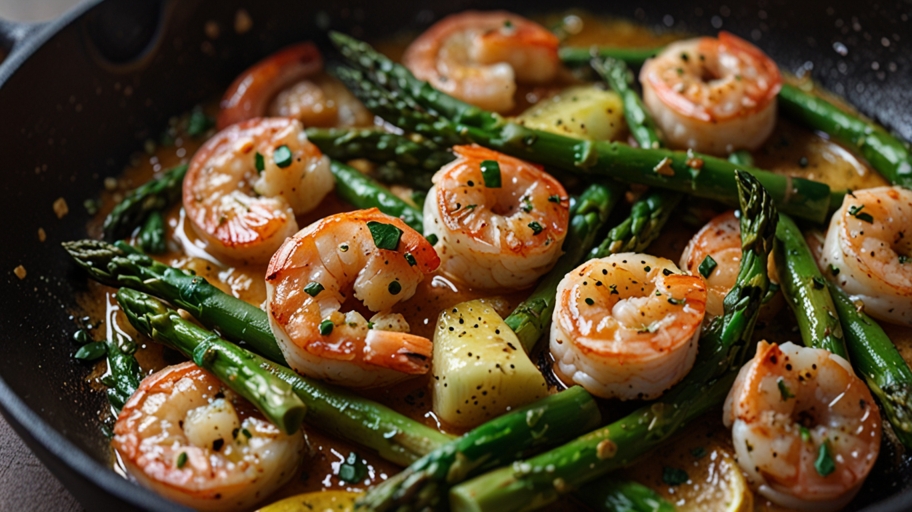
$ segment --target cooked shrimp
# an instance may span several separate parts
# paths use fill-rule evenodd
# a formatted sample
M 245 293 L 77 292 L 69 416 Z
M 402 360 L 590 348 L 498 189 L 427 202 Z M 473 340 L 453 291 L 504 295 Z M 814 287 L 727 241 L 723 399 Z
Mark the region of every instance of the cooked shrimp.
M 390 310 L 398 303 L 411 297 L 424 276 L 437 268 L 439 260 L 433 248 L 425 238 L 400 220 L 370 209 L 332 215 L 310 225 L 285 242 L 269 263 L 266 276 L 268 313 L 271 327 L 290 366 L 304 375 L 351 387 L 368 387 L 392 384 L 428 371 L 432 349 L 431 340 L 408 333 L 409 327 L 404 318 Z M 343 304 L 354 298 L 368 310 L 376 313 L 369 322 L 357 311 L 340 312 Z
M 502 11 L 482 12 L 468 11 L 448 16 L 431 27 L 410 45 L 403 56 L 403 64 L 419 78 L 427 81 L 437 89 L 481 108 L 503 113 L 513 109 L 516 83 L 542 84 L 554 80 L 561 65 L 557 53 L 559 41 L 555 35 L 540 25 L 515 14 Z
M 781 76 L 775 63 L 753 45 L 727 32 L 720 32 L 718 39 L 703 37 L 673 43 L 643 66 L 640 75 L 645 103 L 670 145 L 715 154 L 727 154 L 739 149 L 757 149 L 772 132 L 776 119 L 776 97 L 781 86 Z
M 434 185 L 430 190 L 424 205 L 424 232 L 438 237 L 437 248 L 441 258 L 441 269 L 476 288 L 485 289 L 515 289 L 529 286 L 552 267 L 561 254 L 561 246 L 567 231 L 569 219 L 569 200 L 561 183 L 532 164 L 477 146 L 454 146 L 457 159 L 439 170 L 433 178 Z
M 121 411 L 114 428 L 113 445 L 128 472 L 140 483 L 173 500 L 197 510 L 236 510 L 247 509 L 289 480 L 296 472 L 306 441 L 301 433 L 286 435 L 265 419 L 250 403 L 223 386 L 216 377 L 190 362 L 166 368 L 146 378 Z
M 912 191 L 901 187 L 879 187 L 859 191 L 846 195 L 842 206 L 832 217 L 820 258 L 821 266 L 853 299 L 862 301 L 866 312 L 877 319 L 901 325 L 912 326 L 912 230 Z
M 857 377 L 846 360 L 825 350 L 800 347 L 789 342 L 779 346 L 760 341 L 755 357 L 742 368 L 725 402 L 724 422 L 731 427 L 738 462 L 760 494 L 778 504 L 789 508 L 819 511 L 836 510 L 850 501 L 860 488 L 878 456 L 881 438 L 881 419 L 879 411 L 865 383 Z
M 298 230 L 295 215 L 311 211 L 334 188 L 334 179 L 329 168 L 329 161 L 307 138 L 300 122 L 282 118 L 258 118 L 234 125 L 218 133 L 201 147 L 193 157 L 183 184 L 183 205 L 195 231 L 207 244 L 209 252 L 221 258 L 254 262 L 266 262 L 284 240 Z
M 363 105 L 337 80 L 323 72 L 323 60 L 318 48 L 309 41 L 288 47 L 264 59 L 242 73 L 227 90 L 221 101 L 217 125 L 220 130 L 243 121 L 263 116 L 290 117 L 300 120 L 304 126 L 338 127 L 371 125 L 373 118 Z
M 552 318 L 550 349 L 556 363 L 555 371 L 564 382 L 579 384 L 592 394 L 605 398 L 638 399 L 656 398 L 686 375 L 694 363 L 706 302 L 706 291 L 701 278 L 684 274 L 669 260 L 649 255 L 633 253 L 619 253 L 605 258 L 590 260 L 567 274 L 558 286 L 556 304 Z
M 717 216 L 711 220 L 692 237 L 681 256 L 679 266 L 693 275 L 700 275 L 704 277 L 708 293 L 707 298 L 706 313 L 714 317 L 723 315 L 723 302 L 725 297 L 735 284 L 739 271 L 742 252 L 740 230 L 740 223 L 733 210 Z M 779 299 L 763 310 L 764 317 L 777 312 L 782 305 L 783 300 Z M 772 281 L 778 281 L 774 260 L 770 258 L 768 265 L 768 271 Z

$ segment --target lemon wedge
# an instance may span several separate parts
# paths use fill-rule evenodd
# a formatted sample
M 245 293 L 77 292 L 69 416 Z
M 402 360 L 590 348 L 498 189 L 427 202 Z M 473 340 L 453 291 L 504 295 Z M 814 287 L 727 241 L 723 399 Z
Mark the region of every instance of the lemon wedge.
M 353 512 L 355 500 L 361 493 L 336 490 L 329 491 L 315 492 L 301 494 L 283 499 L 260 508 L 257 512 Z

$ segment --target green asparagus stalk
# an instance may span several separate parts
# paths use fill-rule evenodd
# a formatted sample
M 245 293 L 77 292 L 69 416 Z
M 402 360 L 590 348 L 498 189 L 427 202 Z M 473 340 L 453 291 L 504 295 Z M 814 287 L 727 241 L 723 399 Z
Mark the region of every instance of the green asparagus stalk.
M 119 412 L 138 387 L 142 379 L 142 373 L 138 363 L 133 354 L 136 346 L 127 346 L 127 344 L 111 340 L 105 340 L 108 372 L 100 379 L 107 388 L 106 393 L 110 404 Z
M 739 150 L 731 153 L 728 157 L 728 161 L 740 167 L 750 168 L 754 166 L 754 161 L 753 157 L 749 151 L 745 150 Z
M 423 229 L 423 217 L 420 211 L 397 196 L 368 176 L 353 168 L 340 162 L 332 160 L 330 166 L 332 172 L 336 180 L 335 192 L 342 199 L 360 209 L 375 207 L 385 214 L 400 218 L 408 225 L 420 233 Z
M 610 58 L 592 58 L 591 65 L 599 75 L 621 98 L 624 110 L 624 115 L 632 135 L 639 145 L 643 148 L 657 149 L 663 146 L 658 134 L 655 124 L 638 94 L 633 88 L 634 78 L 624 61 Z
M 673 211 L 682 198 L 681 194 L 664 190 L 655 190 L 647 193 L 632 205 L 630 216 L 617 226 L 611 229 L 602 243 L 590 252 L 589 258 L 599 258 L 622 252 L 640 252 L 646 249 L 658 236 Z
M 574 204 L 569 231 L 563 245 L 564 253 L 558 260 L 554 267 L 539 283 L 533 292 L 504 320 L 515 333 L 526 352 L 530 352 L 541 336 L 546 325 L 550 321 L 555 304 L 555 293 L 558 285 L 562 278 L 580 263 L 594 243 L 596 237 L 606 222 L 611 211 L 623 195 L 624 189 L 618 184 L 610 182 L 606 185 L 592 184 L 585 190 Z
M 272 361 L 285 364 L 284 358 L 276 343 L 264 311 L 248 303 L 223 292 L 201 277 L 193 275 L 186 271 L 162 264 L 123 242 L 109 243 L 92 239 L 62 243 L 65 249 L 84 270 L 95 280 L 114 287 L 126 287 L 144 292 L 167 301 L 172 305 L 186 310 L 205 326 L 217 329 L 223 336 L 236 341 L 244 341 L 254 350 Z
M 441 509 L 446 503 L 446 491 L 453 485 L 494 467 L 513 462 L 533 450 L 561 444 L 597 426 L 602 420 L 596 402 L 583 388 L 576 386 L 494 419 L 478 427 L 459 438 L 438 448 L 420 459 L 398 474 L 369 490 L 356 504 L 356 508 L 381 512 L 394 510 L 400 512 Z
M 163 254 L 166 250 L 166 236 L 164 219 L 161 211 L 156 210 L 150 212 L 142 225 L 138 237 L 139 245 L 147 254 Z
M 785 215 L 780 215 L 776 233 L 776 241 L 774 249 L 776 266 L 781 288 L 796 317 L 802 339 L 807 346 L 824 349 L 848 359 L 848 354 L 843 336 L 843 330 L 832 299 L 826 285 L 826 280 L 820 271 L 816 261 L 805 241 L 803 234 L 791 218 Z
M 675 512 L 675 507 L 650 488 L 633 481 L 603 479 L 584 486 L 574 495 L 594 510 L 609 512 Z
M 450 494 L 452 508 L 457 511 L 474 510 L 504 512 L 537 508 L 552 502 L 559 496 L 616 469 L 624 467 L 668 439 L 691 421 L 722 403 L 749 351 L 751 336 L 761 301 L 768 288 L 767 262 L 776 229 L 777 213 L 770 197 L 750 174 L 738 171 L 742 203 L 741 230 L 742 236 L 742 260 L 736 284 L 724 300 L 725 314 L 711 324 L 700 340 L 700 358 L 687 376 L 660 399 L 607 426 L 585 435 L 565 445 L 530 459 L 487 473 L 454 487 Z
M 411 137 L 373 129 L 335 129 L 307 128 L 306 132 L 309 140 L 319 147 L 322 152 L 334 160 L 345 161 L 360 158 L 364 158 L 382 163 L 394 162 L 400 165 L 403 169 L 426 173 L 434 173 L 441 167 L 454 159 L 454 155 L 442 147 L 419 136 Z
M 880 126 L 845 112 L 826 100 L 788 84 L 783 85 L 778 97 L 779 105 L 785 114 L 815 130 L 823 131 L 836 140 L 850 147 L 856 148 L 863 157 L 891 183 L 912 188 L 912 155 L 908 145 L 891 135 Z
M 151 212 L 156 211 L 160 212 L 178 200 L 181 196 L 183 179 L 187 171 L 188 166 L 184 164 L 171 169 L 165 172 L 158 178 L 145 183 L 126 196 L 111 212 L 106 218 L 103 224 L 103 233 L 105 240 L 112 242 L 129 236 L 135 228 L 142 225 Z
M 587 65 L 594 58 L 619 60 L 631 67 L 640 67 L 648 59 L 656 55 L 663 49 L 662 47 L 650 48 L 635 48 L 601 47 L 593 46 L 589 48 L 573 47 L 563 47 L 559 49 L 558 54 L 561 61 L 569 67 L 579 67 Z
M 376 52 L 366 44 L 334 32 L 331 37 L 351 65 L 358 68 L 338 74 L 371 111 L 402 128 L 431 138 L 445 129 L 447 134 L 458 134 L 463 143 L 472 142 L 521 158 L 587 175 L 607 176 L 623 181 L 679 191 L 737 206 L 737 185 L 734 175 L 735 165 L 725 160 L 703 155 L 659 149 L 633 148 L 622 143 L 573 139 L 558 134 L 530 129 L 441 93 L 413 76 L 408 70 Z M 830 206 L 830 189 L 823 183 L 784 176 L 756 169 L 745 169 L 758 179 L 782 211 L 817 222 L 824 222 Z M 359 73 L 371 80 L 358 79 Z M 426 110 L 421 113 L 416 106 Z
M 912 448 L 912 371 L 892 342 L 880 326 L 854 304 L 848 295 L 836 283 L 826 281 L 845 333 L 846 344 L 854 366 L 859 374 L 863 376 L 872 392 L 881 404 L 883 412 L 901 443 L 908 449 Z
M 287 368 L 271 362 L 233 345 L 214 334 L 184 320 L 174 312 L 162 313 L 161 304 L 142 293 L 122 288 L 118 293 L 118 299 L 131 322 L 140 331 L 156 340 L 169 344 L 192 356 L 197 363 L 222 365 L 227 376 L 240 375 L 250 369 L 256 368 L 258 372 L 266 372 L 286 383 L 306 407 L 307 413 L 303 420 L 320 430 L 375 450 L 385 459 L 400 465 L 407 465 L 454 438 L 406 417 L 386 407 L 347 391 L 306 378 Z M 270 386 L 279 385 L 270 379 Z
M 197 365 L 213 373 L 223 384 L 248 400 L 269 420 L 283 431 L 289 434 L 299 431 L 306 412 L 306 406 L 295 394 L 290 385 L 263 368 L 265 360 L 249 351 L 221 339 L 216 335 L 182 318 L 176 311 L 168 309 L 158 300 L 144 293 L 129 289 L 120 289 L 117 294 L 118 303 L 132 325 L 146 336 L 181 352 L 192 359 Z

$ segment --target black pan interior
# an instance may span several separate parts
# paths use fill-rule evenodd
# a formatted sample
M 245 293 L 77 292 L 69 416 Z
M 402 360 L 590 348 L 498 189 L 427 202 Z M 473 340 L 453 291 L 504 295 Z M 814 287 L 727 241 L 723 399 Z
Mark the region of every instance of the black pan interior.
M 82 202 L 97 196 L 105 177 L 118 174 L 143 141 L 160 133 L 171 116 L 221 92 L 237 73 L 264 55 L 294 41 L 315 39 L 327 50 L 325 32 L 329 27 L 368 39 L 407 29 L 420 29 L 445 14 L 470 8 L 504 8 L 524 13 L 554 11 L 555 4 L 541 0 L 492 4 L 460 0 L 430 5 L 415 0 L 319 3 L 266 1 L 165 0 L 144 2 L 90 2 L 62 19 L 37 30 L 17 46 L 0 69 L 0 152 L 5 179 L 0 184 L 0 213 L 8 247 L 0 251 L 3 314 L 0 320 L 0 404 L 16 429 L 88 509 L 168 508 L 170 504 L 132 485 L 108 470 L 109 450 L 97 420 L 106 400 L 84 383 L 90 368 L 74 362 L 71 335 L 77 327 L 75 297 L 85 286 L 86 277 L 70 264 L 59 245 L 63 241 L 84 237 L 89 216 Z M 697 7 L 676 1 L 661 0 L 650 2 L 575 2 L 579 7 L 629 18 L 658 29 L 712 34 L 723 28 L 746 38 L 770 54 L 784 70 L 810 72 L 814 78 L 907 140 L 912 139 L 912 33 L 909 29 L 912 8 L 908 2 L 789 2 L 780 0 L 708 1 Z M 870 479 L 860 502 L 874 504 L 903 488 L 912 478 L 903 471 Z M 901 511 L 912 507 L 912 492 L 879 503 L 884 508 Z M 242 8 L 254 23 L 247 33 L 236 32 L 234 22 Z M 0 25 L 0 56 L 13 45 L 8 25 Z M 58 220 L 51 206 L 60 196 L 68 202 L 69 214 Z M 26 267 L 27 277 L 21 281 L 11 272 L 18 264 Z M 46 230 L 48 240 L 39 242 L 38 228 Z

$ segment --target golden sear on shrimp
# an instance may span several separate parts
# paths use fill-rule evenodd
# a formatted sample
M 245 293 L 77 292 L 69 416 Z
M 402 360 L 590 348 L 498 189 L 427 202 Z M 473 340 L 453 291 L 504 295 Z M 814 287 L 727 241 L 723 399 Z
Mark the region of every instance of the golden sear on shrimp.
M 640 74 L 644 102 L 664 134 L 667 142 L 671 147 L 688 148 L 711 154 L 726 154 L 739 149 L 757 149 L 772 132 L 776 119 L 776 97 L 781 86 L 781 76 L 775 63 L 753 45 L 723 30 L 717 38 L 703 37 L 673 43 L 654 58 L 645 62 Z
M 561 183 L 534 165 L 485 148 L 474 146 L 454 146 L 457 159 L 436 173 L 424 207 L 424 232 L 439 237 L 436 247 L 440 255 L 442 270 L 479 289 L 517 289 L 529 286 L 550 269 L 561 255 L 561 246 L 567 232 L 569 217 L 569 200 Z
M 368 387 L 392 384 L 428 371 L 433 343 L 424 337 L 408 334 L 409 327 L 402 315 L 390 311 L 395 305 L 412 297 L 424 276 L 437 268 L 440 258 L 426 239 L 399 219 L 370 209 L 332 215 L 310 225 L 285 242 L 271 260 L 266 273 L 267 297 L 266 308 L 272 330 L 290 366 L 301 374 L 350 387 Z M 342 306 L 353 299 L 359 301 L 365 309 L 376 314 L 368 321 L 359 311 L 340 312 Z
M 604 398 L 649 399 L 657 397 L 687 374 L 694 362 L 697 352 L 697 343 L 705 311 L 706 290 L 701 278 L 684 274 L 669 260 L 649 255 L 633 253 L 620 253 L 604 258 L 588 261 L 567 274 L 558 286 L 556 303 L 552 319 L 550 350 L 555 359 L 555 371 L 564 382 L 579 384 L 593 394 Z
M 246 510 L 293 477 L 303 454 L 305 440 L 301 433 L 285 434 L 267 420 L 248 402 L 223 386 L 215 376 L 190 362 L 166 368 L 146 378 L 122 410 L 115 425 L 112 443 L 129 473 L 143 485 L 174 501 L 198 510 Z
M 821 266 L 853 299 L 862 301 L 866 312 L 877 319 L 901 325 L 912 326 L 912 191 L 901 187 L 880 187 L 853 192 L 846 196 L 840 209 L 833 214 L 820 257 Z
M 517 81 L 532 84 L 548 83 L 555 78 L 560 67 L 558 55 L 558 38 L 545 28 L 527 19 L 512 13 L 501 11 L 484 12 L 469 11 L 449 16 L 432 26 L 411 44 L 403 57 L 403 64 L 419 78 L 427 81 L 437 89 L 479 107 L 501 113 L 510 111 L 513 107 Z
M 207 141 L 193 157 L 183 184 L 183 204 L 186 214 L 198 236 L 206 242 L 208 251 L 223 260 L 265 263 L 284 240 L 298 230 L 295 215 L 311 211 L 334 188 L 334 179 L 329 168 L 329 160 L 310 142 L 298 121 L 284 118 L 257 118 L 228 127 Z
M 742 368 L 726 400 L 723 419 L 731 429 L 739 464 L 761 495 L 780 505 L 795 509 L 820 511 L 837 510 L 850 501 L 858 491 L 877 459 L 881 438 L 881 415 L 864 381 L 857 377 L 846 360 L 823 349 L 805 348 L 789 343 L 778 345 L 759 342 L 755 357 Z

